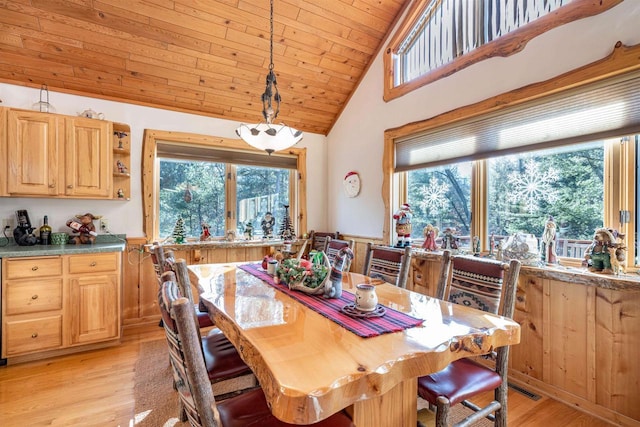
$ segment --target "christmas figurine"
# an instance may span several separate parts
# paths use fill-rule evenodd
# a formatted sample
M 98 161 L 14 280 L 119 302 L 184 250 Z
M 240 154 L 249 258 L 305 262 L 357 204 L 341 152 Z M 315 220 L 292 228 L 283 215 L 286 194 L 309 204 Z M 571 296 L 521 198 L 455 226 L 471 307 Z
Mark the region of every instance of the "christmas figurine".
M 245 226 L 244 232 L 244 236 L 246 240 L 252 240 L 253 236 L 253 225 L 251 221 L 249 221 Z
M 185 226 L 184 221 L 180 216 L 177 220 L 175 225 L 171 236 L 176 244 L 181 244 L 185 242 L 186 234 Z
M 396 221 L 396 232 L 398 241 L 395 246 L 398 247 L 404 247 L 411 246 L 411 234 L 412 228 L 411 221 L 413 214 L 409 205 L 410 204 L 405 203 L 394 213 L 393 217 Z
M 282 205 L 285 209 L 285 213 L 280 227 L 280 237 L 284 240 L 290 240 L 295 238 L 295 233 L 292 221 L 289 215 L 288 209 L 290 205 Z
M 200 236 L 200 241 L 205 241 L 209 239 L 211 235 L 210 232 L 210 227 L 207 223 L 203 221 L 201 224 L 202 232 Z
M 547 265 L 554 265 L 558 263 L 556 249 L 556 230 L 557 228 L 552 216 L 550 216 L 546 222 L 544 231 L 542 236 L 543 246 L 543 256 L 545 261 Z
M 442 249 L 447 249 L 452 251 L 452 253 L 457 253 L 458 247 L 458 243 L 459 239 L 454 235 L 456 229 L 448 227 L 443 231 L 444 237 L 443 235 Z
M 271 212 L 266 212 L 266 213 L 261 223 L 261 225 L 263 232 L 263 237 L 266 238 L 272 238 L 273 236 L 273 228 L 275 224 L 275 219 L 272 214 Z
M 430 224 L 428 224 L 423 231 L 424 237 L 424 241 L 422 245 L 423 249 L 427 251 L 437 251 L 436 239 L 438 234 L 438 228 Z

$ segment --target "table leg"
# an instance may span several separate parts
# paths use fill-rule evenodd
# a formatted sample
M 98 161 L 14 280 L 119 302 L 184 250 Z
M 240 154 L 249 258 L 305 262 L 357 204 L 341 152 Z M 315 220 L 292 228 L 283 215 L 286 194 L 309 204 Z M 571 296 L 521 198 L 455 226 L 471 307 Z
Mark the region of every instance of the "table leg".
M 412 379 L 403 382 L 394 387 L 385 394 L 381 396 L 361 401 L 354 403 L 352 410 L 353 421 L 356 427 L 415 427 L 417 424 L 417 379 Z

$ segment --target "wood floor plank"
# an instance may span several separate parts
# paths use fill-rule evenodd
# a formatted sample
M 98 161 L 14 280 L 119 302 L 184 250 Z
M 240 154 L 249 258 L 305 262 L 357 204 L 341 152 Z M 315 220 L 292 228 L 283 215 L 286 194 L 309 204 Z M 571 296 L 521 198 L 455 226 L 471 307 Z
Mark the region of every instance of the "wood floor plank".
M 122 344 L 118 346 L 50 359 L 0 367 L 0 426 L 5 427 L 38 427 L 42 426 L 65 427 L 112 427 L 134 427 L 134 367 L 139 356 L 142 342 L 164 338 L 163 330 L 156 324 L 139 327 L 130 327 L 125 330 Z M 535 401 L 514 390 L 509 391 L 509 427 L 606 427 L 607 423 L 547 397 Z M 483 396 L 478 403 L 487 402 L 491 397 L 491 393 Z

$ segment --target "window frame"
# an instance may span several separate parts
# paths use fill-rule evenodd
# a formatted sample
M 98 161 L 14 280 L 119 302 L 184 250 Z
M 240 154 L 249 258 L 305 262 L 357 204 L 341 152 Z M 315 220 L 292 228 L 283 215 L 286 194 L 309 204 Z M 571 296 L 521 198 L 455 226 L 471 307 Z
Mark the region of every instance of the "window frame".
M 145 129 L 143 138 L 142 159 L 143 228 L 148 243 L 159 240 L 159 159 L 157 155 L 157 144 L 192 145 L 226 151 L 240 151 L 263 155 L 261 151 L 249 146 L 241 140 L 188 133 Z M 297 148 L 293 147 L 273 154 L 272 156 L 283 155 L 296 157 L 297 169 L 291 169 L 289 194 L 291 219 L 296 223 L 296 229 L 300 235 L 307 232 L 306 214 L 307 210 L 306 201 L 306 148 Z M 236 165 L 226 163 L 227 182 L 225 186 L 225 202 L 227 214 L 225 220 L 225 230 L 236 230 Z
M 640 69 L 637 57 L 640 52 L 640 44 L 630 48 L 618 43 L 612 54 L 600 60 L 546 81 L 534 84 L 492 97 L 483 101 L 453 110 L 423 121 L 409 124 L 385 131 L 383 161 L 383 181 L 382 194 L 385 206 L 385 219 L 383 225 L 383 240 L 389 244 L 391 238 L 392 222 L 392 214 L 394 207 L 406 202 L 407 190 L 405 172 L 395 172 L 395 140 L 432 129 L 453 124 L 459 121 L 491 112 L 498 112 L 513 105 L 570 89 L 580 85 L 631 72 Z M 627 253 L 628 267 L 634 268 L 635 252 L 635 224 L 636 216 L 632 215 L 630 223 L 619 225 L 619 210 L 635 212 L 636 200 L 636 187 L 635 183 L 636 159 L 635 144 L 630 142 L 625 144 L 612 144 L 605 148 L 605 173 L 604 204 L 604 224 L 616 228 L 625 235 L 625 243 L 628 249 Z M 485 160 L 475 160 L 472 173 L 471 200 L 472 212 L 471 233 L 480 237 L 484 250 L 486 250 L 487 232 L 487 168 Z M 627 136 L 623 133 L 620 137 Z
M 576 0 L 511 32 L 480 46 L 472 51 L 456 58 L 452 61 L 410 81 L 395 86 L 396 73 L 394 57 L 397 53 L 399 48 L 412 31 L 423 12 L 433 0 L 418 0 L 413 4 L 391 39 L 383 55 L 384 78 L 383 87 L 383 101 L 388 102 L 435 81 L 453 74 L 469 66 L 486 59 L 497 56 L 506 57 L 522 51 L 530 40 L 546 32 L 564 24 L 587 17 L 597 15 L 610 9 L 624 0 L 604 0 L 597 2 L 590 0 Z

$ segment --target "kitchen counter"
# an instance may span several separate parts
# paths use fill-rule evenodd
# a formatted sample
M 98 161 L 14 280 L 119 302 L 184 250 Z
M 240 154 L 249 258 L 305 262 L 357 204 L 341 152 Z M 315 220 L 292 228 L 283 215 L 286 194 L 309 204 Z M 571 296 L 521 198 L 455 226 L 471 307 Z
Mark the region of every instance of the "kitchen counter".
M 0 246 L 0 258 L 32 257 L 79 254 L 105 252 L 123 252 L 126 245 L 125 235 L 99 235 L 94 244 L 86 244 L 76 245 L 72 244 L 58 245 L 44 245 L 22 246 L 16 245 L 11 239 L 8 245 L 4 246 Z M 0 243 L 6 242 L 6 239 L 1 239 L 5 241 Z

